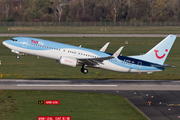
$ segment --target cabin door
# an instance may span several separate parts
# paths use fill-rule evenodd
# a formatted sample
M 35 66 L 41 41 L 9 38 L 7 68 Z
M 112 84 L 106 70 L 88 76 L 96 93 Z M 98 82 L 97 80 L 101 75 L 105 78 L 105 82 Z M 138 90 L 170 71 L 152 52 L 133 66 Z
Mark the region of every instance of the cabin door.
M 27 48 L 28 40 L 29 39 L 25 39 L 24 38 L 22 47 Z
M 139 61 L 137 65 L 137 70 L 141 71 L 139 70 L 141 70 L 142 62 Z

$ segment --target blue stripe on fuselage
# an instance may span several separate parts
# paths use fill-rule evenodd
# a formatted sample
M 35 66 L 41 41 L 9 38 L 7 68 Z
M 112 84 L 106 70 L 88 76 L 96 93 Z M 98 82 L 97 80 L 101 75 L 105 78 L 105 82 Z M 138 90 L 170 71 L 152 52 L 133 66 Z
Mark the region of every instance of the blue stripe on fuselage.
M 141 66 L 141 70 L 163 70 L 166 68 L 164 67 L 152 67 L 152 65 L 160 65 L 158 64 L 149 62 L 137 59 L 132 58 L 127 56 L 118 56 L 118 61 L 119 60 L 120 60 L 122 64 L 120 64 L 117 62 L 113 62 L 114 64 L 122 66 L 128 68 L 136 69 L 140 64 Z M 106 53 L 110 55 L 108 56 L 114 55 L 111 53 Z M 115 59 L 114 57 L 112 60 L 117 61 L 116 57 Z

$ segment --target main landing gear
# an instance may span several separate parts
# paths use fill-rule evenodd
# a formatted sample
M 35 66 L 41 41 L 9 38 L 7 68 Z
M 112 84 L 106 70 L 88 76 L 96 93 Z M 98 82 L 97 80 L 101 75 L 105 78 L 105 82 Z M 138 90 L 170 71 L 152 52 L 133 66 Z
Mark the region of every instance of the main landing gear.
M 81 69 L 81 72 L 85 74 L 89 73 L 88 72 L 88 71 L 85 67 L 85 65 L 83 65 Z

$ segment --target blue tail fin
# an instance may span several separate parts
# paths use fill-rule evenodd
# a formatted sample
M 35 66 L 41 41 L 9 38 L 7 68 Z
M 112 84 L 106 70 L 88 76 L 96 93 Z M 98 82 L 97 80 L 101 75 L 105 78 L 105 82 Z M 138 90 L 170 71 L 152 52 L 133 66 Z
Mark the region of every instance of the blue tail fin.
M 130 57 L 146 61 L 158 64 L 163 65 L 168 55 L 175 40 L 176 39 L 176 35 L 170 35 L 168 36 L 153 48 L 145 54 L 144 55 L 136 56 L 130 56 Z

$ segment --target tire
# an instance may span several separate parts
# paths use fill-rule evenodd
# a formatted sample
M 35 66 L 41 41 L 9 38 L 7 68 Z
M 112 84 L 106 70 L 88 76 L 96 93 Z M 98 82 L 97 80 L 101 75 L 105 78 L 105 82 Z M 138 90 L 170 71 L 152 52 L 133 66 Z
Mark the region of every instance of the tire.
M 86 74 L 88 73 L 88 70 L 86 69 L 84 69 L 83 73 Z
M 81 72 L 85 74 L 89 73 L 88 72 L 88 70 L 84 68 L 81 68 Z

